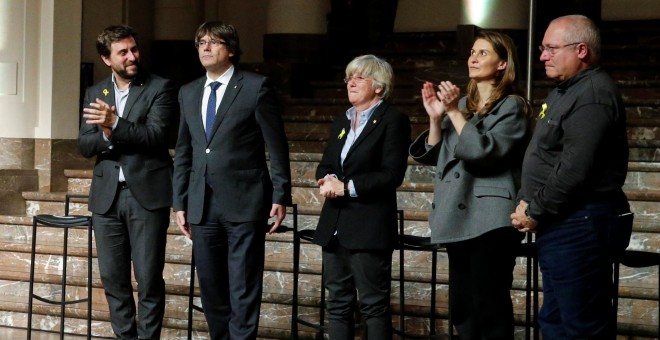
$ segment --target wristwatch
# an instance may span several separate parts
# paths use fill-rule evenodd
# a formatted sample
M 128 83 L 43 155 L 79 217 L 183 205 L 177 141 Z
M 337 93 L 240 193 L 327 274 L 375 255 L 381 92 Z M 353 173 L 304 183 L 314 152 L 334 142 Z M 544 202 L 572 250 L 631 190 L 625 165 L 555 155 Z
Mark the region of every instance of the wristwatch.
M 529 213 L 529 205 L 526 206 L 528 207 L 526 207 L 524 212 L 527 219 L 531 221 L 532 222 L 536 223 L 537 222 Z
M 349 197 L 350 193 L 348 186 L 348 181 L 345 181 L 344 184 L 344 195 L 345 197 Z

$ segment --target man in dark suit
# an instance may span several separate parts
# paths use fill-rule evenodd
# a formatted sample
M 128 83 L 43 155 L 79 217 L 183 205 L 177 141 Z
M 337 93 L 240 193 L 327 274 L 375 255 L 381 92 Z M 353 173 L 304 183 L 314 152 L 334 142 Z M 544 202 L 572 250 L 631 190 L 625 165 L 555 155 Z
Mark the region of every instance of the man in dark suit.
M 201 299 L 212 339 L 255 339 L 257 335 L 262 291 L 265 239 L 265 234 L 276 230 L 286 215 L 285 206 L 291 204 L 291 183 L 287 142 L 275 92 L 266 77 L 234 69 L 241 54 L 238 35 L 233 26 L 222 22 L 206 22 L 197 29 L 195 40 L 201 64 L 207 71 L 205 76 L 183 86 L 179 93 L 181 117 L 175 153 L 174 188 L 173 204 L 179 227 L 184 234 L 193 240 L 193 249 L 201 293 Z M 265 155 L 267 145 L 271 168 L 270 175 Z M 268 229 L 268 217 L 276 217 L 272 228 Z
M 392 254 L 397 242 L 397 200 L 396 189 L 403 181 L 406 170 L 411 131 L 409 118 L 386 101 L 393 88 L 393 72 L 389 63 L 373 55 L 363 55 L 350 62 L 345 70 L 348 98 L 353 107 L 337 116 L 331 128 L 327 146 L 316 172 L 321 195 L 326 197 L 314 237 L 314 243 L 323 246 L 324 284 L 329 291 L 328 306 L 329 333 L 330 339 L 353 339 L 355 335 L 353 315 L 355 300 L 359 296 L 359 306 L 367 328 L 368 339 L 391 339 L 390 291 Z
M 171 197 L 172 160 L 167 147 L 167 132 L 176 115 L 175 87 L 170 81 L 148 73 L 139 65 L 140 55 L 136 40 L 137 33 L 129 26 L 109 26 L 97 37 L 96 47 L 103 61 L 113 71 L 111 76 L 87 89 L 84 102 L 88 104 L 83 110 L 84 121 L 80 127 L 79 146 L 83 157 L 96 157 L 89 199 L 89 209 L 92 213 L 100 273 L 109 307 L 113 331 L 120 339 L 159 339 L 165 305 L 165 284 L 162 276 Z M 135 269 L 134 273 L 138 286 L 138 319 L 136 323 L 136 310 L 131 281 L 131 259 Z

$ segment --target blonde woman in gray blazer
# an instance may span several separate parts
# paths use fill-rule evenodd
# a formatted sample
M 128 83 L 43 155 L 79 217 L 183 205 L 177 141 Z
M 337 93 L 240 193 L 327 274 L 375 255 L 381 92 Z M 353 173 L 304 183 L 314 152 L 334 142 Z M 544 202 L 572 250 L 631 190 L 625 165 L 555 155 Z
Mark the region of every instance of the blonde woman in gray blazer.
M 467 88 L 467 96 L 460 98 L 460 89 L 449 81 L 441 82 L 436 88 L 429 82 L 425 83 L 421 91 L 424 105 L 430 120 L 430 128 L 419 136 L 410 147 L 410 155 L 419 162 L 436 166 L 434 197 L 429 219 L 433 242 L 446 245 L 449 261 L 450 313 L 462 339 L 513 339 L 513 309 L 509 290 L 513 279 L 512 273 L 515 263 L 515 251 L 523 235 L 512 227 L 509 214 L 516 205 L 515 198 L 519 187 L 521 163 L 528 138 L 530 109 L 527 101 L 516 93 L 516 57 L 514 44 L 508 36 L 494 32 L 483 31 L 476 37 L 468 62 L 470 81 Z

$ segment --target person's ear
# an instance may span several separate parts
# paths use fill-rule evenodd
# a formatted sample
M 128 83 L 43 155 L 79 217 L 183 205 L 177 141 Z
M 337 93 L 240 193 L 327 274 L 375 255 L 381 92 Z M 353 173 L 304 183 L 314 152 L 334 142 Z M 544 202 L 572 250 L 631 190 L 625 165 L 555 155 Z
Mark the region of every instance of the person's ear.
M 578 51 L 578 58 L 582 60 L 586 59 L 587 57 L 590 53 L 589 47 L 584 43 L 579 43 L 577 47 Z
M 105 66 L 111 66 L 111 62 L 110 58 L 102 55 L 101 56 L 102 61 L 107 65 Z

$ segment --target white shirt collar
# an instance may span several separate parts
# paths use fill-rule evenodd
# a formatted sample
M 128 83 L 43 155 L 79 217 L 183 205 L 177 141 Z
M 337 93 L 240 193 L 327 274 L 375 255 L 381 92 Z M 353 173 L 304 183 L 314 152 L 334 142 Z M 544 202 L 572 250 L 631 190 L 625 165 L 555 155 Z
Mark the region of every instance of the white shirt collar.
M 205 87 L 209 86 L 210 82 L 218 81 L 224 85 L 227 85 L 229 81 L 233 75 L 234 71 L 234 66 L 232 65 L 219 77 L 216 79 L 210 79 L 207 72 L 206 77 Z

